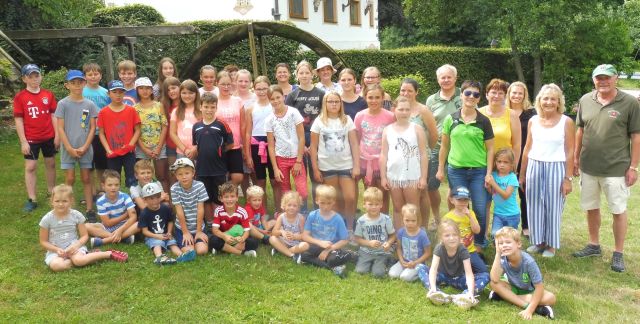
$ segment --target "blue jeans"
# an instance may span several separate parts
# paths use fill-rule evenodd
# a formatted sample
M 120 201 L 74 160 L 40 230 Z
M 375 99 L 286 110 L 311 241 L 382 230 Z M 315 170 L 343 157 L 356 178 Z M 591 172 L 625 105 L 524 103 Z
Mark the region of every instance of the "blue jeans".
M 467 291 L 466 276 L 450 277 L 439 271 L 436 278 L 436 285 L 447 285 L 463 291 Z M 490 281 L 489 272 L 474 273 L 474 282 L 475 284 L 474 295 L 479 295 Z M 424 287 L 428 290 L 430 290 L 429 275 L 429 267 L 423 264 L 418 264 L 416 268 L 418 272 L 418 276 Z
M 510 215 L 500 215 L 494 213 L 492 226 L 491 233 L 492 236 L 495 236 L 496 232 L 502 228 L 508 226 L 517 230 L 520 222 L 520 214 Z
M 130 152 L 122 156 L 119 156 L 107 159 L 107 168 L 116 171 L 120 174 L 122 169 L 124 168 L 125 176 L 125 183 L 127 188 L 128 188 L 136 184 L 137 182 L 134 171 L 134 166 L 136 162 L 135 154 L 134 152 Z
M 485 238 L 487 223 L 486 211 L 487 203 L 487 192 L 484 186 L 486 173 L 486 168 L 455 168 L 449 165 L 447 169 L 448 173 L 449 186 L 452 191 L 459 186 L 463 186 L 469 189 L 471 198 L 472 208 L 475 213 L 481 229 L 479 233 L 474 236 L 474 241 L 477 246 L 486 247 L 487 243 Z

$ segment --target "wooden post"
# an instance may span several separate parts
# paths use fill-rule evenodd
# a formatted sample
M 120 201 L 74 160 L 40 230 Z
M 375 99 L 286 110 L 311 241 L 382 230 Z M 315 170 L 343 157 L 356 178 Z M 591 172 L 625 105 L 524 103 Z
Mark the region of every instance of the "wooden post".
M 35 63 L 31 57 L 25 52 L 16 44 L 4 33 L 0 30 L 0 37 L 3 39 L 16 50 L 20 54 L 25 58 L 26 58 L 29 63 Z M 6 57 L 10 58 L 12 57 L 8 56 Z M 20 68 L 21 67 L 17 68 L 20 69 Z
M 259 75 L 258 64 L 256 50 L 255 40 L 254 36 L 254 32 L 252 23 L 248 23 L 248 37 L 250 50 L 251 54 L 253 73 L 254 76 Z
M 264 40 L 262 36 L 258 36 L 259 43 L 260 47 L 260 61 L 263 75 L 268 75 L 268 71 L 266 63 L 266 57 L 264 44 Z
M 104 44 L 106 68 L 105 69 L 106 73 L 107 81 L 108 82 L 114 79 L 114 66 L 112 52 L 112 48 L 114 43 L 116 42 L 117 38 L 116 36 L 101 36 L 101 39 Z
M 134 62 L 135 62 L 135 50 L 134 46 L 136 42 L 137 38 L 135 37 L 124 37 L 124 40 L 126 44 L 128 49 L 129 59 Z

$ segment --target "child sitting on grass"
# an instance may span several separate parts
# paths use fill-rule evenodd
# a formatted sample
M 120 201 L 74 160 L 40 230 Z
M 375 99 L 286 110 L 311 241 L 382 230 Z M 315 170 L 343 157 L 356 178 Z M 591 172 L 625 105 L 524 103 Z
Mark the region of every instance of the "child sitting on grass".
M 356 243 L 360 245 L 359 256 L 356 266 L 355 271 L 362 274 L 371 272 L 374 277 L 380 278 L 385 276 L 387 271 L 386 266 L 389 258 L 392 245 L 395 241 L 395 230 L 390 216 L 381 213 L 383 195 L 382 191 L 375 187 L 370 187 L 365 190 L 363 195 L 365 214 L 360 217 L 357 221 L 354 234 Z
M 293 259 L 297 263 L 301 263 L 300 254 L 309 248 L 309 244 L 305 242 L 301 242 L 305 223 L 305 219 L 303 215 L 299 213 L 302 202 L 300 195 L 295 191 L 289 191 L 282 196 L 281 203 L 281 207 L 283 211 L 279 216 L 276 221 L 269 241 L 273 247 L 272 252 L 272 256 L 277 251 Z M 247 190 L 248 194 L 251 191 Z
M 451 302 L 464 309 L 477 305 L 478 301 L 475 297 L 475 294 L 480 294 L 489 281 L 489 276 L 487 272 L 474 274 L 472 270 L 469 252 L 461 241 L 460 231 L 456 223 L 449 219 L 444 219 L 439 226 L 439 237 L 441 242 L 435 247 L 430 268 L 423 264 L 417 266 L 419 277 L 427 290 L 427 296 L 433 303 L 438 305 Z M 451 296 L 437 289 L 439 285 L 449 285 L 457 289 L 464 290 L 461 294 Z
M 79 267 L 94 263 L 101 260 L 110 258 L 119 262 L 125 262 L 128 258 L 127 253 L 115 250 L 103 251 L 98 251 L 89 253 L 85 245 L 88 239 L 87 230 L 84 223 L 85 219 L 81 213 L 71 208 L 73 205 L 73 192 L 71 187 L 63 184 L 53 188 L 52 193 L 51 202 L 53 209 L 42 218 L 39 224 L 40 228 L 39 235 L 40 244 L 47 250 L 45 257 L 45 263 L 52 270 L 56 272 L 68 270 L 75 266 Z
M 408 282 L 415 281 L 418 277 L 416 266 L 423 263 L 431 256 L 430 243 L 429 239 L 424 229 L 419 227 L 418 222 L 418 209 L 416 205 L 411 204 L 407 204 L 402 207 L 401 212 L 403 219 L 404 227 L 397 231 L 396 238 L 398 242 L 396 252 L 399 261 L 391 267 L 388 274 L 392 278 L 399 278 Z
M 259 240 L 264 244 L 269 244 L 271 231 L 276 221 L 274 220 L 268 220 L 268 216 L 265 209 L 264 196 L 265 192 L 261 187 L 254 185 L 246 189 L 246 203 L 244 208 L 247 212 L 251 226 L 250 236 Z
M 227 182 L 219 186 L 219 198 L 222 204 L 215 209 L 212 227 L 212 235 L 210 241 L 210 245 L 212 254 L 222 251 L 236 255 L 257 256 L 256 250 L 258 246 L 258 241 L 249 236 L 251 225 L 246 210 L 238 205 L 238 189 L 236 185 L 231 182 Z M 243 228 L 239 232 L 239 226 Z
M 87 224 L 87 229 L 91 237 L 91 248 L 97 247 L 107 243 L 118 243 L 122 241 L 129 244 L 133 244 L 135 239 L 135 234 L 139 232 L 137 225 L 137 215 L 135 210 L 135 206 L 129 195 L 120 191 L 120 174 L 113 170 L 108 169 L 103 173 L 102 186 L 105 194 L 96 201 L 97 213 L 100 219 L 101 223 L 93 223 Z
M 555 294 L 545 290 L 540 270 L 534 259 L 527 253 L 521 250 L 520 234 L 518 230 L 507 226 L 497 231 L 495 235 L 496 247 L 496 253 L 490 274 L 492 290 L 489 295 L 489 300 L 505 300 L 523 309 L 519 314 L 525 319 L 531 319 L 534 312 L 539 315 L 553 319 L 554 313 L 551 307 L 556 301 Z M 508 282 L 501 279 L 503 274 L 506 274 Z
M 153 162 L 150 160 L 143 159 L 136 162 L 134 166 L 134 170 L 137 183 L 136 185 L 130 187 L 130 195 L 135 204 L 139 211 L 142 211 L 147 206 L 142 194 L 142 189 L 146 184 L 153 183 L 160 185 L 162 189 L 162 185 L 159 181 L 155 180 L 155 170 Z M 161 193 L 161 202 L 164 203 L 169 204 L 169 195 L 163 191 Z
M 442 219 L 448 219 L 454 222 L 457 226 L 459 230 L 462 243 L 469 253 L 472 269 L 474 273 L 488 273 L 488 269 L 483 260 L 477 252 L 474 242 L 474 234 L 478 234 L 480 231 L 480 226 L 473 210 L 469 208 L 470 193 L 467 187 L 459 186 L 450 193 L 449 201 L 455 207 L 444 215 Z
M 316 203 L 320 208 L 310 212 L 305 223 L 302 239 L 310 245 L 308 250 L 301 255 L 301 261 L 307 263 L 323 268 L 332 269 L 334 273 L 341 278 L 346 278 L 346 263 L 351 260 L 351 254 L 343 249 L 348 243 L 348 232 L 342 216 L 333 210 L 337 196 L 337 192 L 334 187 L 326 185 L 318 185 L 316 189 Z
M 204 221 L 204 202 L 209 199 L 204 185 L 201 181 L 194 180 L 195 172 L 195 168 L 193 162 L 188 158 L 184 157 L 176 160 L 171 167 L 171 169 L 178 181 L 171 188 L 171 199 L 174 206 L 178 222 L 176 222 L 174 235 L 178 246 L 184 252 L 191 250 L 195 250 L 198 255 L 203 255 L 207 253 L 209 240 L 204 231 L 205 226 Z
M 154 264 L 161 265 L 173 264 L 177 262 L 185 262 L 194 260 L 196 256 L 195 250 L 189 250 L 184 253 L 178 247 L 176 241 L 172 235 L 175 219 L 171 208 L 165 204 L 161 204 L 162 186 L 158 183 L 151 182 L 143 186 L 142 194 L 146 207 L 141 211 L 140 218 L 138 225 L 145 237 L 145 243 L 152 251 L 155 257 Z M 169 257 L 163 252 L 169 249 L 177 256 L 177 260 Z

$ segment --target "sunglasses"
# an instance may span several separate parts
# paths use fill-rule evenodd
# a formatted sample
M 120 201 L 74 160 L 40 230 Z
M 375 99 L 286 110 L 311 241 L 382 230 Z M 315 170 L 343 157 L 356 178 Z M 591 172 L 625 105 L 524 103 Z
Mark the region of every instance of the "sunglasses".
M 463 93 L 466 97 L 472 96 L 477 99 L 478 98 L 480 98 L 480 92 L 474 92 L 469 90 L 465 90 Z

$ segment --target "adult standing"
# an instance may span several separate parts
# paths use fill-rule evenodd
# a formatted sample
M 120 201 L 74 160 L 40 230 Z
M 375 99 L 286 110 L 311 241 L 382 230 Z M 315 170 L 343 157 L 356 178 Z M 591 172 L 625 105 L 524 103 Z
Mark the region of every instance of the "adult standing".
M 445 163 L 449 164 L 446 170 L 448 177 L 450 190 L 462 186 L 468 188 L 470 192 L 472 207 L 477 217 L 481 230 L 474 238 L 476 248 L 486 246 L 486 240 L 485 236 L 487 224 L 486 210 L 487 200 L 487 192 L 485 188 L 492 178 L 494 147 L 494 135 L 490 120 L 476 109 L 481 93 L 481 84 L 476 81 L 464 81 L 461 87 L 462 95 L 462 108 L 445 118 L 443 128 L 439 158 L 439 164 L 436 178 L 440 181 L 444 180 Z
M 416 98 L 419 92 L 419 86 L 416 80 L 409 78 L 405 78 L 402 82 L 400 90 L 400 95 L 407 98 L 410 106 L 411 115 L 410 116 L 410 122 L 420 125 L 424 132 L 427 152 L 428 156 L 430 153 L 430 148 L 434 148 L 437 142 L 438 136 L 436 123 L 432 113 L 426 106 L 416 101 Z M 428 229 L 429 221 L 429 215 L 430 205 L 427 187 L 420 190 L 420 221 L 421 225 Z
M 640 106 L 636 98 L 616 88 L 617 71 L 613 65 L 605 64 L 596 67 L 592 73 L 592 79 L 596 89 L 579 99 L 575 153 L 575 176 L 581 171 L 581 207 L 586 210 L 589 234 L 589 242 L 583 249 L 574 253 L 574 257 L 600 256 L 599 231 L 601 223 L 600 202 L 600 192 L 604 192 L 610 209 L 613 215 L 613 230 L 615 245 L 611 265 L 612 271 L 621 272 L 625 270 L 623 255 L 624 242 L 627 229 L 627 202 L 630 192 L 629 188 L 635 183 L 638 177 L 638 166 L 640 155 Z
M 528 90 L 526 86 L 523 82 L 518 81 L 511 83 L 507 90 L 506 108 L 511 110 L 519 119 L 521 126 L 522 143 L 526 142 L 526 137 L 528 133 L 528 122 L 536 113 L 536 111 L 530 102 Z M 527 202 L 524 187 L 519 187 L 518 193 L 520 201 L 522 235 L 529 237 L 529 229 L 527 217 Z M 517 168 L 517 174 L 520 174 L 522 157 L 522 150 L 524 150 L 524 145 L 521 145 L 522 147 L 520 158 Z
M 521 187 L 525 186 L 527 199 L 529 200 L 528 213 L 530 228 L 530 238 L 531 246 L 526 250 L 530 253 L 541 252 L 543 257 L 553 257 L 560 246 L 560 231 L 561 219 L 567 195 L 572 191 L 572 183 L 575 128 L 573 121 L 562 113 L 565 111 L 565 100 L 561 90 L 556 84 L 549 84 L 542 87 L 536 98 L 535 107 L 538 114 L 530 119 L 520 174 Z
M 440 181 L 435 177 L 438 170 L 439 153 L 441 144 L 441 139 L 444 119 L 462 107 L 462 102 L 460 96 L 460 90 L 456 87 L 457 73 L 457 69 L 448 63 L 436 69 L 436 75 L 440 90 L 427 98 L 426 103 L 427 108 L 431 111 L 436 123 L 438 138 L 436 145 L 432 148 L 429 158 L 427 187 L 429 202 L 435 225 L 439 224 L 440 216 L 439 210 L 441 202 L 441 197 L 439 191 Z

